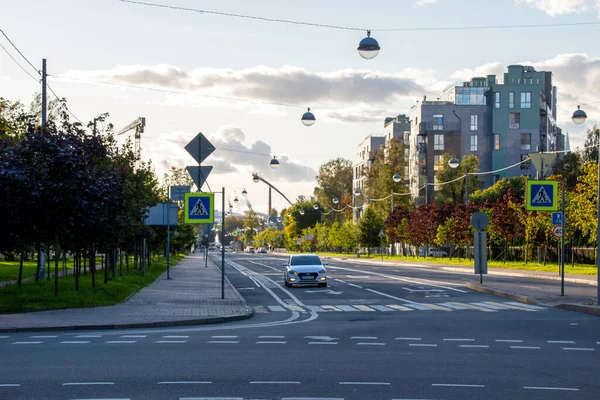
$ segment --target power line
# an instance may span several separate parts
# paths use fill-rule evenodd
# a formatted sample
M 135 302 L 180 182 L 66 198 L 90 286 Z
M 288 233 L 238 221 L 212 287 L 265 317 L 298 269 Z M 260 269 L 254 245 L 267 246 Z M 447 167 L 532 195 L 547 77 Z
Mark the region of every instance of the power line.
M 66 104 L 64 104 L 66 111 L 72 116 L 80 123 L 83 125 L 84 125 L 82 121 L 72 112 L 71 112 Z M 61 99 L 50 86 L 47 82 L 46 85 L 47 87 L 59 102 L 61 101 Z
M 31 74 L 15 59 L 1 43 L 0 42 L 0 46 L 6 53 L 15 63 L 17 65 L 28 75 L 37 82 L 39 83 L 39 79 L 38 79 Z
M 221 12 L 203 9 L 190 8 L 156 3 L 152 3 L 130 0 L 117 0 L 121 2 L 144 6 L 153 7 L 206 14 L 245 19 L 257 20 L 267 22 L 309 26 L 323 28 L 354 31 L 365 31 L 369 30 L 383 32 L 429 31 L 485 30 L 498 29 L 533 28 L 562 27 L 593 25 L 600 25 L 600 21 L 579 22 L 569 23 L 535 24 L 503 25 L 445 27 L 428 27 L 406 28 L 362 28 L 329 24 L 311 23 L 311 22 L 280 19 L 251 15 Z
M 246 99 L 222 96 L 197 94 L 193 93 L 164 89 L 135 85 L 87 79 L 82 79 L 71 77 L 48 75 L 59 79 L 79 81 L 85 83 L 93 83 L 119 87 L 138 89 L 146 90 L 156 92 L 201 97 L 213 99 L 234 101 L 250 103 L 251 104 L 257 104 L 272 105 L 305 109 L 307 107 L 301 105 L 263 101 L 258 101 Z
M 21 56 L 37 73 L 41 75 L 40 71 L 30 62 L 11 40 L 2 29 L 0 29 L 0 33 L 5 37 L 12 46 Z

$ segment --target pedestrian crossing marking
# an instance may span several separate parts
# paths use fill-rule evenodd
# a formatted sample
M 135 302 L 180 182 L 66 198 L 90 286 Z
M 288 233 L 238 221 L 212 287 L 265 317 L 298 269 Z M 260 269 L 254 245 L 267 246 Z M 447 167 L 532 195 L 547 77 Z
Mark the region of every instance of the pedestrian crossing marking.
M 308 305 L 304 306 L 292 305 L 287 305 L 284 307 L 279 305 L 253 306 L 255 313 L 284 312 L 288 312 L 292 311 L 304 313 L 310 311 L 319 313 L 334 312 L 370 312 L 425 311 L 443 311 L 447 312 L 460 311 L 480 311 L 484 312 L 513 311 L 539 312 L 546 309 L 543 307 L 513 302 L 498 302 L 489 301 L 485 302 L 479 302 L 465 303 L 455 302 L 433 303 L 411 303 L 403 305 L 393 304 L 371 304 L 319 305 Z
M 190 211 L 190 215 L 195 216 L 207 216 L 210 214 L 209 213 L 201 200 L 199 199 L 194 206 L 191 212 Z
M 537 193 L 534 197 L 532 202 L 544 205 L 545 204 L 552 204 L 552 200 L 548 194 L 544 186 L 540 186 L 540 188 Z

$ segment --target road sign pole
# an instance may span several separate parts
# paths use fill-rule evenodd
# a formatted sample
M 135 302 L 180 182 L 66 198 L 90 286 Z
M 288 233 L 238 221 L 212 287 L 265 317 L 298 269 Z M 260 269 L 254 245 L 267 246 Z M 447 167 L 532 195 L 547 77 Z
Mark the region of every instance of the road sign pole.
M 222 187 L 222 219 L 221 242 L 222 255 L 221 260 L 221 299 L 225 299 L 224 289 L 225 267 L 225 244 L 224 242 L 225 236 L 225 189 L 226 188 Z
M 170 279 L 170 221 L 171 207 L 171 203 L 167 203 L 167 244 L 166 253 L 167 275 L 167 279 Z
M 564 263 L 565 241 L 565 185 L 565 181 L 563 178 L 562 183 L 562 206 L 561 229 L 561 296 L 564 296 L 564 285 L 565 277 L 564 273 L 565 273 Z

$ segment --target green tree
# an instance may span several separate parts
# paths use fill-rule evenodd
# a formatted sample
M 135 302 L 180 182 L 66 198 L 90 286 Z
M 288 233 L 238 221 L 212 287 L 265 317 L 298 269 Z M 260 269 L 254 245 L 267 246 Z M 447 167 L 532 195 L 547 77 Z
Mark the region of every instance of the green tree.
M 260 225 L 260 222 L 258 216 L 255 211 L 250 210 L 243 218 L 244 227 L 245 231 L 243 239 L 245 245 L 250 246 L 255 246 L 254 239 L 257 231 Z
M 552 166 L 552 175 L 559 175 L 566 180 L 566 190 L 569 191 L 573 190 L 577 184 L 579 178 L 583 173 L 583 160 L 580 152 L 570 152 L 561 157 L 557 157 Z
M 570 224 L 577 228 L 587 240 L 588 244 L 593 245 L 597 245 L 597 200 L 598 180 L 597 175 L 598 167 L 595 162 L 587 162 L 583 168 L 583 174 L 579 177 L 578 182 L 573 193 L 569 196 L 570 200 L 566 206 L 566 214 Z
M 358 223 L 359 233 L 359 243 L 363 246 L 367 247 L 369 256 L 370 254 L 370 248 L 379 246 L 381 242 L 381 238 L 379 236 L 380 232 L 385 228 L 383 220 L 372 207 L 368 206 Z
M 314 189 L 314 194 L 319 204 L 327 210 L 334 206 L 333 199 L 336 198 L 341 201 L 335 207 L 343 208 L 346 204 L 342 202 L 352 191 L 352 180 L 353 174 L 351 161 L 341 158 L 337 158 L 331 160 L 320 166 L 317 178 L 317 185 Z
M 586 139 L 584 143 L 584 146 L 582 158 L 584 163 L 593 162 L 598 162 L 598 147 L 600 144 L 600 131 L 599 126 L 595 125 L 590 129 L 588 129 Z
M 449 160 L 454 157 L 445 153 L 442 157 L 441 163 L 436 174 L 436 183 L 439 184 L 435 197 L 435 201 L 439 204 L 450 203 L 454 205 L 464 203 L 466 190 L 466 178 L 460 179 L 460 177 L 464 177 L 469 171 L 471 173 L 479 171 L 479 158 L 475 155 L 469 154 L 463 156 L 457 168 L 453 168 L 448 165 Z M 469 175 L 469 180 L 468 185 L 470 194 L 481 188 L 483 182 L 477 175 Z M 453 182 L 451 183 L 443 184 L 446 182 Z
M 528 178 L 527 176 L 517 176 L 515 177 L 503 178 L 490 187 L 482 191 L 476 191 L 469 196 L 469 201 L 483 206 L 485 203 L 494 204 L 511 190 L 515 195 L 524 199 L 526 182 Z

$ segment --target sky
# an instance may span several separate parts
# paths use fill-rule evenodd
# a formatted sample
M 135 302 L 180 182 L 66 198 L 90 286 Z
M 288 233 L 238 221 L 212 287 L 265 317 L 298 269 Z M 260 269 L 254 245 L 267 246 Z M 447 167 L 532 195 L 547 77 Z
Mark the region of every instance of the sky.
M 207 11 L 190 11 L 130 3 L 117 0 L 0 0 L 0 28 L 39 70 L 42 57 L 47 59 L 50 86 L 58 96 L 67 98 L 70 111 L 84 123 L 107 111 L 117 131 L 140 116 L 147 118 L 141 142 L 143 160 L 151 160 L 159 179 L 172 167 L 184 167 L 196 163 L 183 147 L 201 131 L 217 149 L 202 165 L 214 166 L 203 190 L 219 192 L 224 186 L 227 200 L 239 214 L 248 208 L 243 201 L 232 202 L 246 188 L 253 210 L 267 213 L 268 187 L 263 183 L 252 183 L 252 173 L 258 173 L 293 201 L 300 195 L 312 196 L 320 166 L 338 156 L 353 161 L 358 145 L 367 135 L 383 133 L 384 118 L 404 113 L 425 95 L 435 99 L 448 84 L 494 73 L 500 78 L 510 64 L 532 65 L 538 70 L 551 70 L 558 93 L 558 125 L 569 134 L 572 148 L 582 147 L 587 129 L 600 121 L 600 0 L 381 0 L 370 2 L 351 0 L 146 0 L 150 3 Z M 0 47 L 0 97 L 29 104 L 41 85 L 24 72 Z M 355 50 L 368 28 L 382 48 L 376 59 L 363 60 Z M 226 16 L 214 12 L 352 28 L 339 29 Z M 37 74 L 17 53 L 2 35 L 0 43 L 30 74 Z M 572 123 L 569 117 L 580 103 L 589 117 L 581 127 Z M 317 119 L 312 127 L 305 127 L 299 119 L 309 106 Z M 273 206 L 279 210 L 289 204 L 273 191 Z M 268 166 L 273 155 L 280 159 L 280 167 L 274 170 Z

